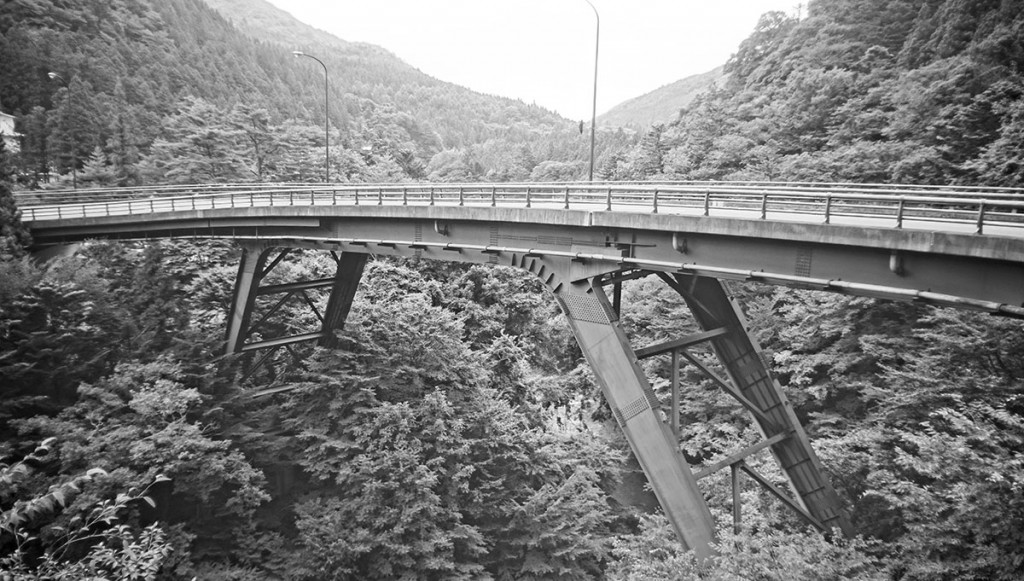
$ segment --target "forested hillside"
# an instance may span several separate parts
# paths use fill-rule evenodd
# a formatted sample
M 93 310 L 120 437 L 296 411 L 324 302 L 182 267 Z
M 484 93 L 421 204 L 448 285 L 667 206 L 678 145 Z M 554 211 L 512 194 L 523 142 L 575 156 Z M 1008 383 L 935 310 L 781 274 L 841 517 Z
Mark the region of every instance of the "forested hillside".
M 625 488 L 629 452 L 557 307 L 534 277 L 519 270 L 410 261 L 370 260 L 337 348 L 284 350 L 248 378 L 249 356 L 223 357 L 223 333 L 240 251 L 231 242 L 88 243 L 74 256 L 42 264 L 30 260 L 11 189 L 45 182 L 66 184 L 75 159 L 81 183 L 319 179 L 322 163 L 322 70 L 274 41 L 252 37 L 198 0 L 60 2 L 12 0 L 0 9 L 0 100 L 16 116 L 27 147 L 18 157 L 0 153 L 0 579 L 307 580 L 417 579 L 704 580 L 1014 580 L 1024 578 L 1024 324 L 971 312 L 739 283 L 730 285 L 852 519 L 856 537 L 821 536 L 749 479 L 742 482 L 743 527 L 734 534 L 728 470 L 699 482 L 719 526 L 718 556 L 699 564 L 682 551 L 664 517 L 637 501 L 637 485 Z M 1022 3 L 996 0 L 816 0 L 803 21 L 769 13 L 729 63 L 730 83 L 698 99 L 672 123 L 654 127 L 634 148 L 626 134 L 603 134 L 602 174 L 609 179 L 818 179 L 1021 185 Z M 335 89 L 331 129 L 339 145 L 332 180 L 575 178 L 584 174 L 585 136 L 543 111 L 507 100 L 486 100 L 408 69 L 379 49 L 311 35 L 329 66 L 355 80 Z M 746 413 L 705 376 L 686 367 L 680 451 L 695 468 L 709 466 L 759 439 Z M 624 285 L 622 320 L 635 347 L 692 334 L 695 326 L 679 296 L 651 276 Z M 326 253 L 296 252 L 271 273 L 268 284 L 332 277 L 336 262 Z M 267 325 L 268 336 L 315 322 L 307 304 L 296 296 Z M 670 371 L 667 359 L 642 361 L 657 395 L 667 402 Z M 761 452 L 748 461 L 777 485 L 786 486 L 770 454 Z M 323 310 L 326 297 L 311 290 L 309 300 Z M 71 85 L 46 79 L 53 69 Z
M 298 49 L 322 60 L 330 73 L 331 181 L 396 181 L 422 179 L 529 179 L 539 164 L 538 179 L 583 176 L 588 143 L 576 125 L 538 107 L 509 99 L 482 95 L 420 73 L 377 46 L 342 41 L 285 17 L 276 28 L 246 20 L 236 25 L 201 0 L 52 2 L 45 0 L 11 0 L 0 13 L 0 109 L 15 115 L 24 146 L 17 160 L 19 181 L 29 186 L 63 184 L 79 177 L 84 184 L 107 184 L 309 180 L 323 180 L 324 126 L 324 73 L 313 59 L 296 59 L 291 52 Z M 263 14 L 268 6 L 260 0 L 251 0 L 253 14 Z M 609 135 L 609 145 L 628 142 L 628 135 Z
M 779 12 L 766 14 L 727 64 L 728 86 L 709 92 L 688 107 L 677 121 L 651 128 L 640 147 L 604 166 L 603 176 L 609 179 L 815 180 L 887 183 L 1024 185 L 1024 99 L 1024 3 L 1014 0 L 814 0 L 802 21 Z

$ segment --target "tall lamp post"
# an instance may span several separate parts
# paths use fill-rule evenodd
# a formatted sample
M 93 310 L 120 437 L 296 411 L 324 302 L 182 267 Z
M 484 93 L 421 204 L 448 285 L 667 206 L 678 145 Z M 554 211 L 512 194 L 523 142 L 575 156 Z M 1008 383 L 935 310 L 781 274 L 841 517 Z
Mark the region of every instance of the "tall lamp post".
M 599 14 L 595 6 L 589 0 L 585 0 L 592 9 L 595 15 L 596 22 L 595 43 L 594 76 L 592 115 L 590 147 L 589 181 L 593 182 L 594 170 L 595 133 L 596 129 L 596 113 L 597 91 L 599 43 L 600 27 L 600 19 Z
M 308 57 L 318 62 L 323 68 L 325 76 L 325 179 L 325 183 L 329 182 L 329 168 L 330 164 L 329 159 L 329 84 L 327 67 L 321 60 L 313 56 L 300 51 L 292 51 L 296 58 L 301 57 Z
M 71 149 L 73 185 L 73 189 L 77 189 L 77 144 L 73 136 L 73 126 L 72 128 Z M 72 106 L 72 89 L 70 83 L 57 73 L 52 71 L 48 73 L 48 77 L 52 80 L 58 80 L 66 86 L 67 90 L 67 106 L 69 114 Z

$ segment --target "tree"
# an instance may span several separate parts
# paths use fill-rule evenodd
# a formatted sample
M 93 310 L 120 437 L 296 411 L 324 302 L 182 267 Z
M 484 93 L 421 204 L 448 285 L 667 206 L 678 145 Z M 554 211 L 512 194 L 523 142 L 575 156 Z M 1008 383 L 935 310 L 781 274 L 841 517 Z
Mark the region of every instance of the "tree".
M 102 114 L 96 101 L 92 86 L 75 74 L 70 77 L 67 86 L 59 88 L 53 99 L 56 108 L 48 118 L 52 126 L 48 140 L 50 150 L 56 155 L 55 160 L 58 171 L 62 172 L 77 171 L 82 163 L 95 148 L 103 144 L 105 129 L 100 122 Z
M 141 179 L 138 166 L 141 158 L 140 146 L 148 140 L 138 134 L 141 130 L 139 118 L 145 116 L 137 105 L 129 103 L 123 81 L 118 77 L 114 90 L 111 106 L 114 115 L 109 127 L 110 136 L 106 145 L 115 183 L 120 186 L 137 185 Z
M 69 527 L 53 526 L 53 531 L 44 542 L 38 535 L 42 526 L 70 508 L 78 497 L 95 481 L 108 478 L 108 472 L 95 468 L 64 482 L 53 486 L 47 494 L 26 500 L 18 500 L 0 514 L 0 570 L 5 571 L 5 578 L 14 580 L 47 579 L 68 580 L 111 575 L 121 579 L 137 579 L 154 580 L 172 550 L 163 530 L 155 523 L 137 531 L 123 522 L 134 504 L 146 503 L 155 508 L 154 500 L 146 495 L 150 486 L 140 492 L 118 494 L 114 499 L 102 499 L 78 508 L 80 513 L 69 521 Z M 18 498 L 12 491 L 35 470 L 31 467 L 49 455 L 55 439 L 51 438 L 40 443 L 30 455 L 9 466 L 0 464 L 0 499 Z M 164 476 L 158 476 L 152 484 L 168 481 Z
M 151 179 L 176 183 L 216 183 L 242 181 L 246 178 L 237 129 L 231 127 L 226 121 L 224 112 L 214 105 L 200 98 L 188 97 L 181 102 L 176 114 L 164 120 L 165 135 L 154 142 L 150 156 L 146 160 L 146 172 Z
M 271 169 L 277 155 L 285 145 L 280 138 L 280 128 L 271 125 L 268 111 L 264 109 L 255 109 L 247 105 L 239 104 L 232 109 L 229 118 L 229 123 L 241 136 L 245 144 L 250 162 L 249 169 L 258 182 L 263 182 Z
M 34 106 L 30 112 L 20 118 L 23 136 L 20 157 L 20 167 L 29 177 L 29 183 L 34 186 L 49 180 L 52 153 L 47 139 L 48 114 L 45 108 L 41 106 Z
M 115 168 L 112 167 L 107 156 L 100 147 L 97 147 L 85 161 L 80 173 L 78 180 L 83 186 L 92 187 L 100 187 L 113 185 L 116 180 Z
M 13 167 L 4 142 L 0 138 L 0 262 L 20 258 L 31 243 L 31 237 L 27 228 L 20 222 L 21 214 L 17 207 L 12 190 Z
M 53 479 L 82 472 L 92 465 L 109 473 L 93 494 L 81 496 L 70 505 L 73 510 L 81 509 L 100 496 L 118 490 L 143 489 L 163 474 L 173 482 L 156 485 L 152 493 L 163 508 L 149 516 L 169 521 L 188 520 L 190 527 L 186 535 L 180 526 L 169 526 L 171 543 L 176 547 L 178 564 L 187 563 L 190 556 L 200 558 L 205 552 L 233 546 L 233 535 L 246 527 L 258 506 L 267 500 L 264 477 L 227 440 L 215 438 L 219 426 L 199 409 L 208 388 L 195 372 L 167 358 L 147 363 L 129 362 L 119 364 L 110 375 L 78 387 L 78 399 L 55 416 L 37 416 L 10 422 L 18 427 L 22 437 L 60 437 L 55 446 L 59 462 L 51 471 Z M 61 518 L 56 524 L 67 528 L 71 519 Z M 36 487 L 45 487 L 51 479 L 35 482 Z M 205 508 L 198 513 L 194 510 L 198 505 Z

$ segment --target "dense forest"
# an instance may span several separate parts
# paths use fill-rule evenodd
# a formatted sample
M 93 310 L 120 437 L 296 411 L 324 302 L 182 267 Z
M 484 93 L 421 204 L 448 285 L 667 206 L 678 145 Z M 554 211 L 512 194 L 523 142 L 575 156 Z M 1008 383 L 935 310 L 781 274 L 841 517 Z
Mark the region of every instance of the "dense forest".
M 616 580 L 777 579 L 1010 580 L 1024 578 L 1024 328 L 1019 321 L 963 311 L 738 283 L 731 287 L 853 520 L 855 538 L 819 535 L 753 482 L 743 482 L 743 527 L 733 532 L 728 474 L 700 481 L 719 526 L 718 555 L 702 564 L 684 551 L 637 481 L 628 451 L 558 308 L 531 274 L 511 269 L 383 259 L 370 261 L 337 348 L 296 349 L 247 377 L 248 357 L 222 355 L 224 326 L 239 254 L 232 242 L 87 243 L 73 257 L 35 263 L 12 193 L 17 188 L 95 184 L 319 180 L 323 166 L 322 70 L 290 51 L 326 52 L 324 62 L 348 81 L 332 88 L 332 181 L 577 179 L 585 175 L 585 141 L 576 124 L 520 102 L 481 96 L 424 76 L 377 48 L 316 37 L 318 45 L 286 47 L 252 36 L 198 0 L 64 2 L 12 0 L 0 7 L 0 103 L 17 117 L 22 151 L 0 155 L 0 579 L 609 579 Z M 606 179 L 753 179 L 1022 185 L 1024 5 L 1009 0 L 813 0 L 804 18 L 768 13 L 726 66 L 730 82 L 697 99 L 674 120 L 639 137 L 610 129 L 599 134 L 601 176 Z M 688 370 L 679 448 L 694 467 L 712 464 L 759 438 L 745 412 L 702 375 Z M 626 283 L 622 316 L 634 346 L 687 334 L 694 325 L 678 295 L 654 279 Z M 321 253 L 299 252 L 275 270 L 269 283 L 332 276 L 334 261 Z M 659 397 L 668 398 L 669 364 L 654 358 L 643 363 Z M 275 321 L 299 327 L 311 321 L 307 306 L 296 300 Z M 782 486 L 771 455 L 762 452 L 749 462 Z
M 1021 144 L 1024 139 L 1024 2 L 1011 0 L 817 0 L 809 3 L 807 16 L 801 20 L 780 12 L 767 13 L 725 66 L 729 83 L 706 94 L 682 111 L 676 122 L 652 127 L 638 147 L 603 164 L 605 179 L 656 179 L 822 181 L 874 183 L 1024 185 L 1024 167 Z

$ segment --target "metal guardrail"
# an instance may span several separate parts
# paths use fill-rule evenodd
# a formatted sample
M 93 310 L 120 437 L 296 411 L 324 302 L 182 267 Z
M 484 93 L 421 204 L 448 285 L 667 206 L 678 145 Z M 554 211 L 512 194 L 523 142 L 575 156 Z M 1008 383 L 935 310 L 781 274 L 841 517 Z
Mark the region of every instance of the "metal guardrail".
M 223 184 L 20 192 L 15 195 L 25 222 L 266 206 L 443 205 L 448 206 L 545 208 L 570 210 L 613 211 L 836 224 L 855 224 L 886 228 L 923 228 L 940 231 L 986 233 L 1024 237 L 1024 189 L 847 184 L 755 182 L 574 182 L 570 183 L 358 184 Z

